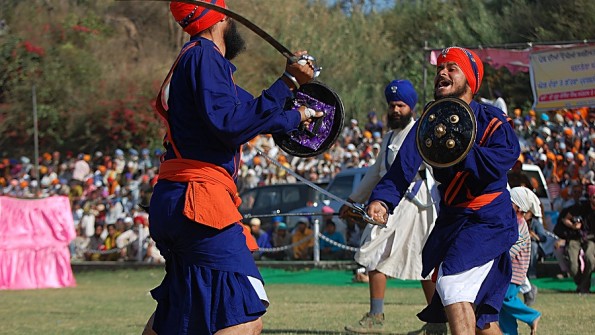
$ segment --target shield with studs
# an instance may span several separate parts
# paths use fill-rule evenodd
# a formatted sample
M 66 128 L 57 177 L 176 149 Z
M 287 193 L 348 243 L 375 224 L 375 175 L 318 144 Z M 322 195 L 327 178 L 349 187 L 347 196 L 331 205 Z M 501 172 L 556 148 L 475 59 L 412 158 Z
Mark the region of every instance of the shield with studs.
M 476 139 L 477 125 L 475 116 L 469 105 L 463 100 L 456 98 L 445 98 L 429 103 L 426 107 L 422 115 L 418 121 L 418 127 L 416 137 L 416 141 L 417 147 L 422 158 L 425 162 L 434 167 L 441 168 L 449 167 L 456 164 L 466 157 Z

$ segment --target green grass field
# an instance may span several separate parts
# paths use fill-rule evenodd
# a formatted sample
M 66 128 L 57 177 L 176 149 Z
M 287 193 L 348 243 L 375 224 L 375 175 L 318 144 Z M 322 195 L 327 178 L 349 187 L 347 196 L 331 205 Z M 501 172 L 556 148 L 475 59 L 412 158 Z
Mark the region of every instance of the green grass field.
M 0 334 L 140 334 L 147 319 L 156 306 L 148 291 L 159 283 L 164 273 L 160 268 L 142 269 L 84 271 L 76 274 L 77 287 L 73 288 L 17 291 L 0 291 Z M 366 284 L 351 284 L 349 271 L 325 271 L 321 270 L 290 272 L 279 270 L 263 269 L 267 292 L 272 303 L 264 318 L 265 334 L 343 334 L 343 327 L 347 324 L 357 321 L 368 309 L 368 293 Z M 534 307 L 543 313 L 538 334 L 595 334 L 595 295 L 580 295 L 540 287 L 538 298 Z M 387 291 L 385 311 L 388 329 L 396 334 L 416 334 L 423 324 L 414 316 L 423 308 L 424 302 L 421 290 L 416 282 L 391 281 Z M 520 334 L 529 334 L 529 327 L 523 324 L 519 326 Z M 558 283 L 557 287 L 571 287 L 567 281 Z M 308 277 L 311 283 L 306 284 Z

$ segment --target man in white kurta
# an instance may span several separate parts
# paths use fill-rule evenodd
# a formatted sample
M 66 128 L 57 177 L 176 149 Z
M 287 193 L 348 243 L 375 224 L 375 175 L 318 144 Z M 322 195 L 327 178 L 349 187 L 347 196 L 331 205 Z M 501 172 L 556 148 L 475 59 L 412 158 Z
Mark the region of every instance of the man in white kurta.
M 368 224 L 363 232 L 360 249 L 355 255 L 356 262 L 366 269 L 369 276 L 370 294 L 370 311 L 355 325 L 347 326 L 346 330 L 355 333 L 366 333 L 383 329 L 384 319 L 383 308 L 387 277 L 421 281 L 428 304 L 435 289 L 434 283 L 428 278 L 422 278 L 422 249 L 437 216 L 436 205 L 439 201 L 439 196 L 429 167 L 423 165 L 408 190 L 408 195 L 389 218 L 386 227 Z M 414 124 L 413 111 L 417 102 L 417 95 L 411 83 L 406 80 L 394 80 L 386 87 L 385 94 L 388 106 L 387 115 L 389 130 L 384 136 L 379 153 L 375 162 L 369 169 L 357 188 L 350 196 L 348 202 L 365 203 L 376 185 L 387 171 L 395 158 L 402 143 Z M 446 326 L 442 325 L 426 325 L 427 331 L 437 328 L 437 334 L 446 333 Z M 343 206 L 340 212 L 343 218 L 347 216 L 350 207 Z

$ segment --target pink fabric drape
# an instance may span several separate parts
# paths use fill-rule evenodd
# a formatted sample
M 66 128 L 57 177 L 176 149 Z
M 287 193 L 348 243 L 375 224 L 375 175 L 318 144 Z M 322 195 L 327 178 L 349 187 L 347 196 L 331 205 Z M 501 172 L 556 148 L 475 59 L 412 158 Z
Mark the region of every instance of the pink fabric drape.
M 487 48 L 485 49 L 471 49 L 477 54 L 484 64 L 488 64 L 495 68 L 506 67 L 511 73 L 522 72 L 529 72 L 530 65 L 529 64 L 529 56 L 532 49 L 505 49 Z M 441 50 L 432 50 L 430 53 L 430 63 L 435 65 L 438 56 L 441 52 Z
M 476 48 L 469 49 L 476 53 L 483 62 L 497 69 L 505 66 L 512 74 L 519 72 L 530 72 L 530 53 L 544 50 L 570 48 L 584 44 L 557 44 L 555 45 L 536 45 L 522 49 L 494 48 Z M 440 49 L 434 49 L 430 51 L 429 60 L 432 65 L 437 65 L 437 58 L 440 54 L 442 50 Z M 590 45 L 593 43 L 587 43 L 583 45 Z
M 76 285 L 70 262 L 70 255 L 68 245 L 75 237 L 75 233 L 72 214 L 68 197 L 55 196 L 50 198 L 29 200 L 6 197 L 0 197 L 0 289 L 23 289 L 67 287 Z

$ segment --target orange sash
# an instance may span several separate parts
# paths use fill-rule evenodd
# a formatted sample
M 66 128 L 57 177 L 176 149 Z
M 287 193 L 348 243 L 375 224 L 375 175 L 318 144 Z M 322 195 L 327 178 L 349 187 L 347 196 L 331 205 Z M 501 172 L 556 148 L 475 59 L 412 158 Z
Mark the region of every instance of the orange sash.
M 472 210 L 477 210 L 490 203 L 502 193 L 503 192 L 493 192 L 495 193 L 490 193 L 481 195 L 473 198 L 470 200 L 466 202 L 455 205 L 455 207 L 459 207 L 468 208 Z
M 241 220 L 242 216 L 237 208 L 241 203 L 241 199 L 238 194 L 236 185 L 227 171 L 223 168 L 213 164 L 190 159 L 176 158 L 162 162 L 159 171 L 159 178 L 176 182 L 188 182 L 183 213 L 186 217 L 198 223 L 218 229 L 222 229 Z M 257 250 L 258 247 L 247 226 L 242 224 L 247 245 L 250 250 Z

